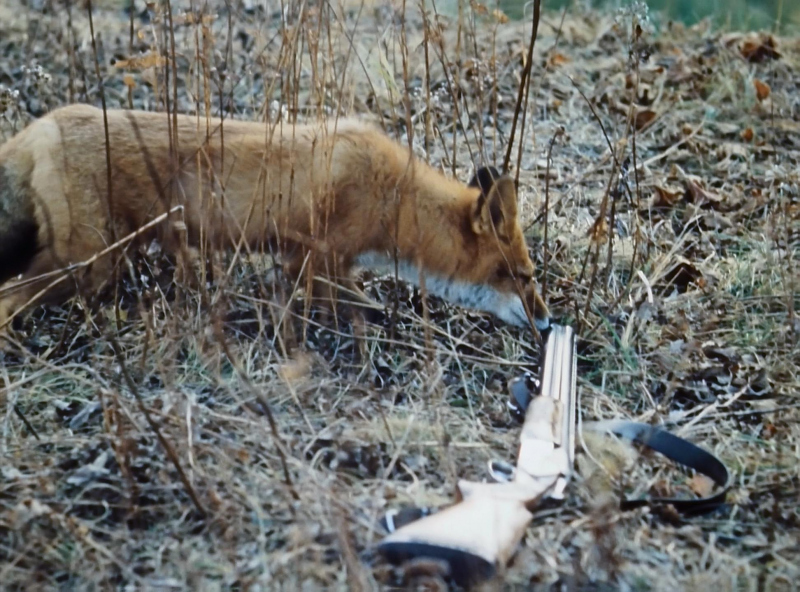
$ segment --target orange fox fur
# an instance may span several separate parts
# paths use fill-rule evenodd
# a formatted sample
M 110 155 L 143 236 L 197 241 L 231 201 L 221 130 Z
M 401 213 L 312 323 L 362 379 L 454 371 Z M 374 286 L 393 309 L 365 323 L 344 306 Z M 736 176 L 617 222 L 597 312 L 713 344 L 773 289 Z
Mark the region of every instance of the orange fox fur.
M 0 285 L 0 327 L 54 277 L 33 281 L 39 275 L 85 261 L 141 227 L 180 203 L 184 208 L 136 239 L 158 239 L 166 248 L 175 250 L 175 219 L 182 221 L 189 245 L 197 245 L 203 236 L 212 247 L 234 247 L 242 241 L 252 250 L 278 247 L 288 275 L 297 279 L 303 269 L 347 286 L 354 267 L 395 270 L 395 255 L 401 279 L 418 284 L 422 274 L 427 290 L 456 304 L 491 312 L 510 324 L 529 325 L 526 307 L 539 330 L 549 326 L 549 311 L 534 287 L 533 268 L 518 220 L 516 191 L 513 181 L 491 168 L 480 169 L 468 186 L 450 178 L 411 156 L 409 150 L 370 126 L 351 119 L 321 125 L 297 125 L 213 120 L 207 131 L 204 118 L 178 115 L 177 130 L 171 130 L 172 116 L 162 113 L 121 110 L 107 110 L 112 187 L 108 192 L 103 110 L 85 104 L 55 109 L 0 146 Z M 96 289 L 111 276 L 111 258 L 105 255 L 82 270 L 82 287 Z M 76 292 L 75 278 L 68 278 L 39 300 L 62 300 Z

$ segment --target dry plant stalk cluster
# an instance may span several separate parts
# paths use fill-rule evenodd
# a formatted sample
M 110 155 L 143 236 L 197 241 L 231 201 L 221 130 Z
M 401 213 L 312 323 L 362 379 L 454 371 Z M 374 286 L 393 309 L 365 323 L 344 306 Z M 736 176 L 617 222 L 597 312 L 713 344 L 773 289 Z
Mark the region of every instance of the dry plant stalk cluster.
M 445 306 L 387 278 L 366 278 L 367 289 L 390 307 L 383 324 L 369 328 L 365 351 L 358 352 L 349 325 L 325 326 L 286 303 L 303 297 L 290 287 L 280 294 L 265 280 L 269 257 L 216 260 L 200 290 L 188 288 L 156 252 L 131 254 L 114 297 L 94 304 L 81 300 L 32 312 L 0 356 L 0 471 L 0 580 L 4 589 L 370 589 L 402 582 L 402 574 L 381 562 L 370 549 L 381 536 L 376 520 L 389 505 L 450 503 L 456 478 L 482 479 L 487 458 L 513 459 L 519 430 L 505 409 L 505 382 L 524 368 L 536 371 L 532 336 L 470 312 Z M 797 271 L 800 165 L 799 39 L 759 34 L 731 34 L 674 24 L 653 32 L 642 4 L 621 13 L 543 13 L 512 159 L 533 249 L 552 307 L 582 329 L 579 389 L 584 418 L 625 417 L 666 424 L 721 456 L 738 478 L 727 507 L 710 516 L 684 521 L 668 512 L 617 511 L 617 492 L 703 492 L 708 483 L 628 450 L 587 439 L 571 501 L 538 516 L 505 580 L 507 586 L 594 585 L 637 590 L 794 590 L 800 563 L 798 376 L 800 327 Z M 131 9 L 98 0 L 11 0 L 0 5 L 0 139 L 48 110 L 73 101 L 196 114 L 201 130 L 208 114 L 273 122 L 364 113 L 429 161 L 465 180 L 473 165 L 502 164 L 530 39 L 530 22 L 510 22 L 494 8 L 463 2 L 456 14 L 440 15 L 434 3 L 377 3 L 133 1 Z M 289 352 L 281 340 L 286 326 L 304 339 L 303 354 Z

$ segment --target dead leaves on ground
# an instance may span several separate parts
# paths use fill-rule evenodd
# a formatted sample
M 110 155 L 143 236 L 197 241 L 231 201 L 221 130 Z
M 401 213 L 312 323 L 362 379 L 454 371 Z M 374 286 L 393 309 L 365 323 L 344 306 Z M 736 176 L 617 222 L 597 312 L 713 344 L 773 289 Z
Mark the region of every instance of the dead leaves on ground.
M 149 51 L 141 55 L 125 59 L 120 59 L 112 60 L 111 65 L 118 69 L 141 70 L 163 67 L 166 63 L 166 57 L 159 55 L 157 52 Z
M 745 35 L 738 33 L 734 33 L 726 35 L 722 38 L 722 43 L 729 48 L 736 48 L 744 59 L 752 63 L 760 63 L 781 58 L 781 54 L 778 50 L 778 45 L 773 35 L 761 32 L 763 33 L 752 33 Z
M 740 77 L 727 75 L 724 80 L 720 79 L 722 67 L 730 69 L 729 50 L 734 50 L 747 62 L 756 64 L 783 59 L 776 38 L 767 34 L 733 34 L 707 39 L 705 45 L 693 47 L 689 43 L 661 42 L 658 60 L 642 59 L 635 69 L 621 68 L 620 59 L 600 53 L 592 63 L 593 72 L 601 74 L 591 99 L 595 105 L 605 107 L 608 113 L 625 117 L 637 132 L 655 134 L 662 130 L 670 131 L 676 124 L 695 129 L 697 121 L 675 122 L 675 107 L 682 103 L 705 102 L 722 92 L 730 94 L 730 99 L 723 112 L 712 114 L 712 123 L 725 126 L 728 121 L 749 116 L 759 119 L 777 129 L 769 134 L 761 133 L 757 122 L 736 128 L 743 143 L 728 142 L 721 145 L 698 138 L 684 143 L 689 152 L 718 150 L 721 168 L 730 165 L 726 159 L 746 161 L 750 156 L 749 146 L 755 146 L 755 157 L 772 156 L 775 145 L 794 144 L 793 140 L 784 140 L 785 134 L 774 123 L 773 89 L 761 73 L 754 77 L 752 72 L 734 64 Z M 551 67 L 557 54 L 552 54 L 546 63 Z M 740 110 L 731 118 L 727 113 L 733 110 Z M 744 167 L 739 166 L 737 172 L 744 172 Z
M 680 204 L 690 204 L 697 208 L 712 208 L 724 210 L 724 196 L 707 187 L 703 181 L 696 177 L 685 175 L 679 180 L 679 184 L 672 184 L 676 179 L 672 177 L 666 179 L 667 183 L 653 185 L 653 193 L 648 208 L 655 210 L 666 210 L 674 208 Z
M 548 57 L 546 62 L 548 67 L 552 69 L 556 68 L 564 64 L 570 63 L 572 60 L 567 56 L 561 53 L 557 52 L 552 52 Z
M 699 176 L 687 174 L 681 167 L 674 165 L 669 174 L 650 185 L 650 196 L 641 214 L 660 218 L 676 216 L 684 225 L 692 223 L 697 224 L 697 229 L 724 230 L 734 229 L 765 208 L 769 202 L 771 193 L 758 186 L 753 186 L 753 181 L 748 178 L 739 180 L 734 177 L 719 187 L 712 186 L 711 182 Z M 718 149 L 717 155 L 723 163 L 735 158 L 746 159 L 747 153 L 744 145 L 736 143 L 723 143 Z
M 634 125 L 637 131 L 641 131 L 645 129 L 656 119 L 657 115 L 655 111 L 649 109 L 645 109 L 637 112 L 634 118 Z
M 770 89 L 769 85 L 756 78 L 753 82 L 756 93 L 757 99 L 760 101 L 764 101 L 769 97 L 771 89 Z

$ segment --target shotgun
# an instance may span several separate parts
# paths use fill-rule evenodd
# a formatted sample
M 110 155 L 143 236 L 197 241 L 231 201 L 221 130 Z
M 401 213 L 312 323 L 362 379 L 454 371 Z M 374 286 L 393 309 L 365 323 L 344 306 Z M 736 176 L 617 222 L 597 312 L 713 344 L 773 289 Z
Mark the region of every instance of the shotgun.
M 445 562 L 452 578 L 461 585 L 468 585 L 494 576 L 510 559 L 533 517 L 532 511 L 546 498 L 562 500 L 571 475 L 574 462 L 576 433 L 576 363 L 574 330 L 569 326 L 554 324 L 547 335 L 541 372 L 540 387 L 532 392 L 524 383 L 525 377 L 514 378 L 508 386 L 516 402 L 512 409 L 524 414 L 516 469 L 498 461 L 490 461 L 490 474 L 498 483 L 486 483 L 461 480 L 457 483 L 456 504 L 402 526 L 383 539 L 377 548 L 391 563 L 399 563 L 424 557 Z
M 492 577 L 510 560 L 533 517 L 532 513 L 544 499 L 562 500 L 573 470 L 575 452 L 577 400 L 576 385 L 576 339 L 572 327 L 554 324 L 547 335 L 541 367 L 541 379 L 537 385 L 528 374 L 512 379 L 509 384 L 512 411 L 519 417 L 524 417 L 516 468 L 501 461 L 489 462 L 490 474 L 497 483 L 483 483 L 460 480 L 457 485 L 455 504 L 433 513 L 426 507 L 387 513 L 383 523 L 389 533 L 377 547 L 390 563 L 418 563 L 423 567 L 435 564 L 437 570 L 465 588 Z M 684 515 L 704 514 L 722 506 L 733 481 L 725 464 L 712 453 L 658 426 L 620 419 L 582 422 L 582 429 L 610 435 L 638 444 L 662 455 L 687 469 L 706 476 L 718 487 L 716 492 L 688 497 L 647 495 L 620 499 L 620 510 L 627 510 L 644 506 L 669 507 Z

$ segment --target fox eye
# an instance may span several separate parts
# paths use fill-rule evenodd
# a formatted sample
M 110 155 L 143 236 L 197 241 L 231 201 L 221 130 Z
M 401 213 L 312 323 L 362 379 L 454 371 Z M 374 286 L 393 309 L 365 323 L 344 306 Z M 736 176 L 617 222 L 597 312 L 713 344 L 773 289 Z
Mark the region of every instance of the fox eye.
M 531 274 L 524 272 L 519 272 L 515 275 L 510 272 L 506 267 L 502 267 L 498 269 L 497 274 L 498 279 L 502 280 L 511 279 L 513 280 L 515 277 L 523 284 L 527 284 L 531 282 L 533 278 Z

